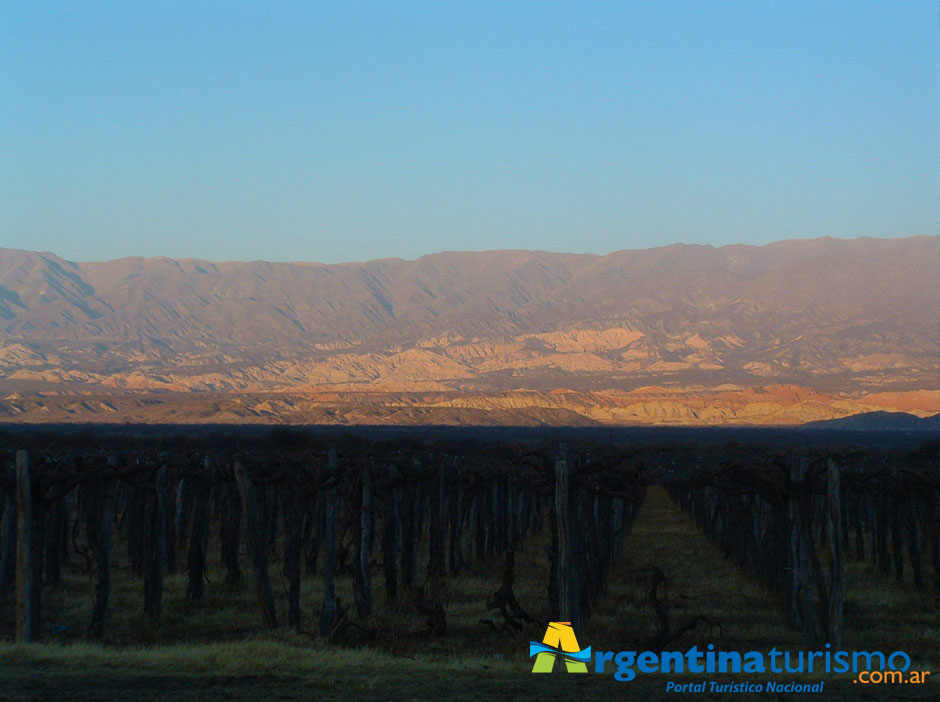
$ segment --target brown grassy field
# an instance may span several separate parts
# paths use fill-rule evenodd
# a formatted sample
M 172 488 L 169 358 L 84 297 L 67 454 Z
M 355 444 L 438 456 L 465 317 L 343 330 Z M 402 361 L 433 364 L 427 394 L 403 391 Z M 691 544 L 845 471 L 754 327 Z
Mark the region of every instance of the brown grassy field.
M 666 699 L 685 695 L 665 694 L 666 680 L 687 682 L 709 679 L 740 681 L 745 677 L 641 674 L 631 682 L 617 683 L 612 675 L 572 674 L 532 675 L 527 641 L 541 639 L 543 632 L 533 625 L 518 634 L 495 633 L 479 621 L 493 615 L 486 604 L 500 584 L 502 560 L 479 562 L 468 575 L 448 578 L 444 598 L 448 630 L 444 636 L 430 636 L 410 597 L 386 603 L 380 570 L 376 568 L 374 637 L 352 626 L 340 642 L 328 642 L 313 634 L 281 630 L 261 635 L 259 610 L 249 584 L 228 590 L 217 551 L 211 554 L 205 600 L 196 604 L 187 601 L 185 575 L 168 576 L 163 614 L 154 619 L 143 614 L 141 581 L 129 575 L 124 552 L 117 546 L 109 633 L 103 645 L 82 640 L 91 606 L 91 579 L 78 568 L 66 570 L 61 584 L 44 592 L 43 644 L 0 643 L 0 700 L 55 700 L 314 699 L 526 699 L 571 698 Z M 585 625 L 581 645 L 600 650 L 644 650 L 643 641 L 657 630 L 657 617 L 647 596 L 654 566 L 667 575 L 670 618 L 678 625 L 700 614 L 708 620 L 665 647 L 678 651 L 711 643 L 723 650 L 801 649 L 800 633 L 787 627 L 774 596 L 724 558 L 719 548 L 706 539 L 660 488 L 652 488 L 611 575 L 607 591 Z M 940 670 L 940 609 L 937 602 L 907 584 L 884 578 L 869 565 L 847 561 L 846 649 L 908 651 L 913 669 Z M 547 619 L 548 541 L 544 531 L 517 552 L 515 593 L 519 603 L 538 619 Z M 940 685 L 857 685 L 853 675 L 803 676 L 802 681 L 826 680 L 824 692 L 814 699 L 938 699 Z M 316 631 L 322 593 L 319 578 L 305 577 L 302 599 L 304 632 Z M 279 612 L 287 610 L 286 580 L 276 568 L 273 573 Z M 0 610 L 0 631 L 10 634 L 13 612 L 9 602 Z M 353 601 L 350 578 L 340 577 L 337 591 L 345 604 Z M 716 699 L 749 697 L 703 693 L 691 698 Z M 762 695 L 761 699 L 794 699 L 803 695 Z M 764 678 L 784 682 L 794 678 L 780 675 Z

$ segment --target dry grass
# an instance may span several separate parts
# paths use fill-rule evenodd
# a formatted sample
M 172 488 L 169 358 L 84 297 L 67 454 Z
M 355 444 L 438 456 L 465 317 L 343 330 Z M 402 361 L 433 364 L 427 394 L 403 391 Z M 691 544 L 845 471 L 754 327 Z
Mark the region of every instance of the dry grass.
M 505 662 L 473 655 L 451 656 L 420 655 L 405 657 L 366 647 L 352 649 L 332 646 L 315 646 L 305 641 L 285 636 L 280 640 L 275 637 L 260 637 L 224 643 L 143 647 L 109 647 L 91 643 L 80 643 L 57 645 L 0 643 L 0 660 L 9 665 L 27 664 L 36 669 L 79 672 L 118 670 L 132 670 L 142 673 L 183 675 L 240 676 L 290 675 L 299 676 L 329 675 L 349 671 L 350 667 L 371 670 L 377 672 L 438 670 L 441 674 L 474 670 L 487 666 L 497 671 L 512 672 L 512 667 Z

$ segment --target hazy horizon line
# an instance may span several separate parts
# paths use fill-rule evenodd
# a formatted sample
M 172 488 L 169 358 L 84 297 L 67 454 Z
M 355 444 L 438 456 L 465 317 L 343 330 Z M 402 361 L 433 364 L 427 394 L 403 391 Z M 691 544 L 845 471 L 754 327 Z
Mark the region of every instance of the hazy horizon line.
M 302 264 L 326 266 L 339 266 L 360 264 L 379 261 L 391 261 L 414 262 L 428 257 L 455 254 L 522 253 L 541 253 L 568 256 L 603 258 L 617 253 L 649 251 L 679 247 L 720 249 L 735 248 L 763 248 L 793 242 L 806 242 L 830 240 L 837 241 L 877 240 L 884 241 L 940 237 L 939 233 L 935 233 L 876 236 L 869 235 L 849 236 L 830 236 L 790 237 L 758 244 L 743 242 L 720 244 L 707 244 L 678 241 L 668 244 L 639 248 L 629 248 L 615 249 L 602 253 L 519 248 L 465 249 L 446 249 L 424 253 L 413 258 L 406 258 L 395 256 L 381 256 L 373 258 L 337 261 L 325 261 L 294 259 L 248 259 L 228 258 L 212 259 L 193 256 L 151 255 L 134 255 L 97 259 L 66 258 L 52 250 L 47 250 L 0 247 L 0 251 L 8 251 L 39 254 L 48 254 L 73 264 L 94 263 L 105 263 L 124 260 L 151 260 L 198 261 L 210 263 L 247 263 Z

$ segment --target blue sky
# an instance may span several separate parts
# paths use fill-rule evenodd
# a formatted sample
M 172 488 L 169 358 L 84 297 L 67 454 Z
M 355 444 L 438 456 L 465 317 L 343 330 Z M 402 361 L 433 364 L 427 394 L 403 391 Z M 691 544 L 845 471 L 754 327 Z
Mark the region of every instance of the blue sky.
M 135 255 L 240 259 L 344 261 L 465 249 L 521 248 L 600 253 L 683 242 L 719 244 L 820 236 L 899 236 L 940 232 L 940 25 L 937 2 L 807 2 L 517 3 L 405 2 L 283 3 L 121 2 L 8 2 L 0 4 L 0 246 L 46 250 L 80 261 Z

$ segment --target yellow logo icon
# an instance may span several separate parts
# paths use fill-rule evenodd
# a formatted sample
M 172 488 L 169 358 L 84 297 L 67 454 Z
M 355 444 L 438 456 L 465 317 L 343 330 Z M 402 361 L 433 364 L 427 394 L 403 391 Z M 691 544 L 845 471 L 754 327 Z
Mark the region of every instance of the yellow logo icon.
M 534 673 L 548 673 L 552 672 L 557 657 L 563 655 L 568 673 L 588 673 L 587 663 L 591 660 L 591 647 L 581 650 L 574 631 L 569 622 L 549 622 L 545 635 L 541 643 L 530 641 L 530 657 L 536 656 L 532 671 Z

